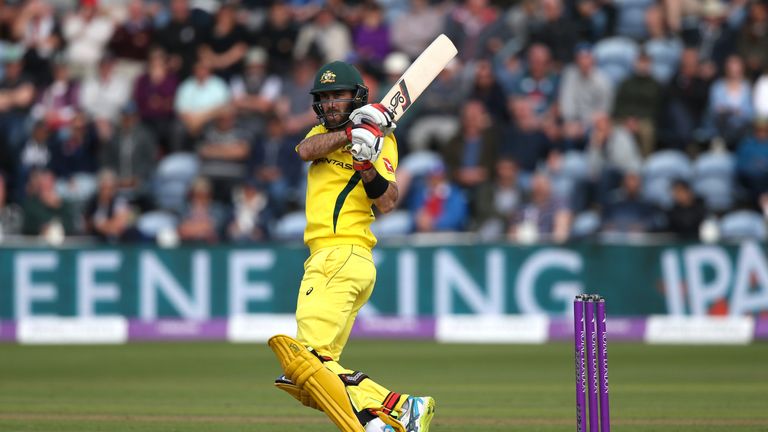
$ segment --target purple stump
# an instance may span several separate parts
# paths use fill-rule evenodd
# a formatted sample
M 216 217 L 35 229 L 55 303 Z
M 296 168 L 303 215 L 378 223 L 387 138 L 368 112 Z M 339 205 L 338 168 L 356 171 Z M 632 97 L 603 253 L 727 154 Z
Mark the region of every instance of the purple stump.
M 585 333 L 586 339 L 586 358 L 588 377 L 587 384 L 589 408 L 589 428 L 590 432 L 598 432 L 598 409 L 597 380 L 598 382 L 596 363 L 597 363 L 596 354 L 595 310 L 595 305 L 594 298 L 589 296 L 585 304 L 585 319 L 586 329 Z
M 599 371 L 600 411 L 600 416 L 601 432 L 610 432 L 609 396 L 608 379 L 608 367 L 606 321 L 606 314 L 605 301 L 603 298 L 599 298 L 596 305 L 597 321 L 597 332 L 598 350 L 597 354 Z
M 583 297 L 580 295 L 574 299 L 574 335 L 575 357 L 576 381 L 576 412 L 577 432 L 585 432 L 584 424 L 586 420 L 585 380 L 585 368 L 584 364 L 585 356 L 584 313 L 584 304 Z

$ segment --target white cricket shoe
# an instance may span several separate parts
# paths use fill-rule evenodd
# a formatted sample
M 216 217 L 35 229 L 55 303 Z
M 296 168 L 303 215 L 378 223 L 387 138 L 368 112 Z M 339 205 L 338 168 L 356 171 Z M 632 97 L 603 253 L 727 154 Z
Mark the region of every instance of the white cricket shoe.
M 406 432 L 428 432 L 431 421 L 435 411 L 435 400 L 430 396 L 420 397 L 410 396 L 402 406 L 402 413 L 399 420 L 405 428 Z
M 366 424 L 365 429 L 366 432 L 395 432 L 395 429 L 391 426 L 386 424 L 379 418 L 375 418 Z

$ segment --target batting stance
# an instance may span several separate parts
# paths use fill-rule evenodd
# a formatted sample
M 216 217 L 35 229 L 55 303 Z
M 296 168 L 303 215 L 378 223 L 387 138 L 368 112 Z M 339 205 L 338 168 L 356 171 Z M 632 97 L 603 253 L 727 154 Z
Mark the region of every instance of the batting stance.
M 296 340 L 282 334 L 271 338 L 269 344 L 281 363 L 285 374 L 276 381 L 276 386 L 289 393 L 305 405 L 324 411 L 343 432 L 367 431 L 427 432 L 435 409 L 434 398 L 416 397 L 390 391 L 361 372 L 344 368 L 338 362 L 360 308 L 367 302 L 374 288 L 376 273 L 371 250 L 377 242 L 369 227 L 374 218 L 372 204 L 385 213 L 393 210 L 398 194 L 395 176 L 398 161 L 397 144 L 392 132 L 395 128 L 392 112 L 380 104 L 368 104 L 368 91 L 358 70 L 352 65 L 337 61 L 323 66 L 316 74 L 312 90 L 313 108 L 320 121 L 297 146 L 296 150 L 303 160 L 312 162 L 308 172 L 305 241 L 311 254 L 304 265 L 304 275 L 299 289 L 296 315 L 298 331 Z

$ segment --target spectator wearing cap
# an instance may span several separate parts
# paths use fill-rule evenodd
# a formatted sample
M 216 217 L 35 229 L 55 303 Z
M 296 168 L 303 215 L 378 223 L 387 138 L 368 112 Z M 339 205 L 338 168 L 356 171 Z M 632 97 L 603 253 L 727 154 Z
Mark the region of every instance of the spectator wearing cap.
M 352 34 L 353 46 L 360 60 L 364 62 L 368 62 L 375 65 L 380 65 L 386 56 L 391 52 L 392 48 L 390 44 L 390 27 L 384 19 L 384 15 L 380 5 L 375 2 L 367 2 L 362 7 L 360 21 L 353 29 Z
M 269 73 L 267 51 L 259 46 L 251 49 L 245 57 L 245 70 L 243 75 L 234 77 L 230 84 L 234 104 L 243 120 L 248 119 L 246 124 L 250 131 L 254 135 L 263 133 L 266 117 L 273 111 L 274 106 L 282 91 L 283 82 L 280 76 Z
M 173 139 L 172 148 L 175 151 L 191 149 L 194 145 L 194 140 L 198 138 L 204 129 L 231 100 L 229 89 L 225 81 L 212 73 L 210 62 L 208 58 L 202 56 L 196 63 L 194 69 L 194 75 L 188 78 L 181 83 L 175 96 L 174 107 L 178 120 Z
M 567 66 L 562 73 L 559 95 L 559 110 L 564 123 L 564 130 L 568 139 L 575 141 L 583 140 L 592 123 L 594 116 L 598 113 L 611 112 L 613 97 L 613 90 L 611 82 L 601 71 L 596 68 L 591 45 L 587 43 L 579 43 L 576 48 L 575 61 Z
M 32 0 L 24 3 L 19 13 L 14 15 L 12 24 L 13 36 L 26 51 L 24 60 L 26 73 L 28 73 L 37 86 L 44 86 L 49 84 L 51 80 L 51 61 L 54 54 L 61 48 L 62 42 L 61 26 L 54 16 L 53 6 L 42 0 Z
M 201 162 L 199 174 L 210 180 L 214 189 L 214 197 L 219 201 L 228 202 L 230 198 L 230 191 L 246 177 L 246 169 L 251 150 L 250 145 L 251 138 L 247 130 L 237 122 L 237 114 L 234 107 L 229 105 L 219 109 L 211 124 L 206 127 L 198 144 L 196 150 Z
M 108 50 L 116 57 L 118 62 L 117 66 L 118 74 L 128 81 L 133 82 L 138 75 L 142 73 L 152 41 L 153 30 L 151 17 L 148 9 L 143 0 L 129 0 L 127 4 L 127 18 L 118 24 L 107 46 Z
M 434 39 L 442 30 L 444 17 L 440 10 L 434 6 L 427 0 L 411 0 L 409 3 L 409 9 L 395 20 L 391 22 L 391 41 L 394 48 L 406 54 L 412 58 L 416 58 Z
M 104 55 L 106 46 L 114 32 L 114 22 L 108 17 L 100 14 L 98 0 L 80 0 L 80 4 L 75 12 L 64 17 L 62 32 L 66 45 L 67 59 L 70 64 L 74 76 L 82 77 L 94 72 L 100 60 Z
M 462 231 L 468 223 L 468 208 L 463 192 L 449 180 L 445 168 L 442 164 L 436 164 L 421 181 L 415 182 L 412 187 L 409 208 L 414 219 L 413 224 L 415 232 L 423 233 L 436 232 L 449 232 Z
M 749 194 L 750 200 L 754 203 L 763 196 L 768 195 L 768 118 L 757 118 L 754 123 L 753 132 L 742 140 L 737 149 L 736 170 L 740 183 L 744 186 Z
M 699 229 L 706 216 L 706 208 L 703 200 L 695 194 L 688 182 L 682 179 L 675 179 L 672 184 L 672 206 L 666 213 L 667 226 L 666 227 L 667 231 L 676 234 L 679 238 L 687 240 L 697 240 L 699 233 Z
M 94 122 L 101 140 L 110 140 L 115 125 L 119 118 L 121 108 L 129 101 L 132 89 L 132 81 L 118 74 L 116 70 L 116 58 L 110 53 L 106 53 L 103 58 L 99 61 L 97 73 L 89 76 L 83 80 L 80 90 L 80 102 L 83 109 L 91 118 Z
M 159 148 L 164 154 L 171 150 L 172 125 L 175 118 L 174 103 L 179 82 L 176 74 L 170 70 L 168 55 L 159 47 L 154 47 L 149 53 L 146 71 L 136 80 L 133 90 L 132 98 L 135 103 L 142 122 L 156 138 Z
M 22 57 L 23 53 L 19 47 L 13 47 L 5 50 L 3 60 L 5 70 L 0 83 L 0 146 L 5 146 L 13 153 L 17 152 L 27 133 L 27 120 L 30 114 L 35 95 L 34 83 L 23 74 L 23 62 Z
M 217 12 L 213 27 L 206 33 L 201 46 L 201 53 L 208 58 L 215 74 L 229 82 L 236 76 L 242 75 L 244 67 L 244 59 L 248 50 L 247 41 L 247 30 L 237 20 L 237 10 L 235 5 L 231 3 L 223 3 Z
M 645 52 L 641 52 L 635 61 L 633 73 L 619 84 L 614 103 L 613 114 L 614 118 L 636 136 L 640 145 L 641 152 L 644 157 L 656 150 L 656 123 L 663 101 L 662 86 L 651 76 L 651 59 Z
M 158 157 L 158 147 L 156 137 L 141 123 L 136 104 L 130 101 L 122 108 L 119 122 L 112 137 L 100 148 L 99 155 L 100 166 L 109 169 L 114 173 L 117 186 L 131 198 L 141 195 L 145 190 L 146 182 L 152 177 Z
M 683 39 L 687 46 L 698 46 L 700 59 L 712 62 L 721 71 L 728 55 L 734 52 L 736 37 L 736 30 L 742 25 L 742 18 L 738 10 L 740 2 L 734 2 L 734 13 L 731 12 L 722 0 L 704 0 L 700 3 L 698 25 L 683 31 Z

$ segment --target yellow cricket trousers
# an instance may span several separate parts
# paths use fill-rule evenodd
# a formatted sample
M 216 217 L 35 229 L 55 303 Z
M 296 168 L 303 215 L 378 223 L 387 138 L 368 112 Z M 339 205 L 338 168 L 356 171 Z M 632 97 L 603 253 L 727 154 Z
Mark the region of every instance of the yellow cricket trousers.
M 320 355 L 332 358 L 323 364 L 335 374 L 347 374 L 355 372 L 341 366 L 338 362 L 348 339 L 357 314 L 370 297 L 375 283 L 376 270 L 370 250 L 361 246 L 351 245 L 325 247 L 315 251 L 304 263 L 304 274 L 298 293 L 296 316 L 298 331 L 296 340 L 315 349 Z M 366 379 L 356 386 L 348 386 L 347 390 L 353 405 L 357 411 L 372 408 L 381 408 L 390 391 L 370 379 Z M 395 409 L 399 410 L 407 396 L 401 398 Z

